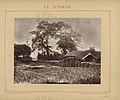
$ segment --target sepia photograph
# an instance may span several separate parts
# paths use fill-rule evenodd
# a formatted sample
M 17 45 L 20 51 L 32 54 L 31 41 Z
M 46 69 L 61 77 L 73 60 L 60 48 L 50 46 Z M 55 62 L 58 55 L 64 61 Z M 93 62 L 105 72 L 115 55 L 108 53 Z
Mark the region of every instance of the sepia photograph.
M 59 1 L 55 0 L 47 0 L 47 2 L 44 0 L 0 0 L 0 39 L 1 46 L 0 53 L 1 51 L 0 58 L 1 56 L 0 65 L 1 66 L 0 73 L 1 77 L 0 86 L 0 100 L 38 100 L 104 100 L 117 100 L 120 96 L 120 76 L 119 78 L 120 68 L 119 66 L 120 62 L 120 38 L 120 24 L 117 22 L 120 22 L 120 0 L 68 0 L 70 1 L 64 0 Z
M 23 84 L 27 83 L 32 84 L 101 84 L 101 30 L 101 19 L 99 18 L 15 18 L 14 21 L 14 80 L 13 80 L 15 84 Z

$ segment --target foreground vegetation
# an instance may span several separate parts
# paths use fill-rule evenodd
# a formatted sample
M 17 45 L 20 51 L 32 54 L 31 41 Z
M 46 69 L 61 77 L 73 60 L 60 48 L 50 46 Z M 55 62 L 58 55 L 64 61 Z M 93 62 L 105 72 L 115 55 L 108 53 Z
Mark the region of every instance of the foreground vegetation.
M 52 66 L 48 64 L 38 64 L 38 67 L 37 65 L 31 66 L 33 65 L 24 65 L 26 64 L 22 65 L 15 66 L 14 81 L 14 83 L 23 83 L 40 84 L 100 84 L 100 65 L 93 65 L 85 66 L 85 65 L 81 67 L 64 67 L 56 66 Z

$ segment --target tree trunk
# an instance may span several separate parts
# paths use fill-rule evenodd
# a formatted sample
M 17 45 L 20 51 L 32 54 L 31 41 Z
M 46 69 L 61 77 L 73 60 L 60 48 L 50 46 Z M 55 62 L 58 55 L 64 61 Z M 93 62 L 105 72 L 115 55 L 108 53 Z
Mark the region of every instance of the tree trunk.
M 67 52 L 65 48 L 63 48 L 63 53 L 65 56 Z
M 49 50 L 48 49 L 46 50 L 47 54 L 47 58 L 49 59 Z

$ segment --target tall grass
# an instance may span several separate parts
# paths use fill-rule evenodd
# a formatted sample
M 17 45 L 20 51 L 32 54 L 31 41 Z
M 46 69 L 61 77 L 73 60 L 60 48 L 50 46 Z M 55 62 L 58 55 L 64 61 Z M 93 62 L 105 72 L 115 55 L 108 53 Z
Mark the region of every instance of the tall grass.
M 82 67 L 56 67 L 58 66 L 52 67 L 35 67 L 17 66 L 15 67 L 14 80 L 15 83 L 24 83 L 28 82 L 26 83 L 37 84 L 100 84 L 100 78 L 101 80 L 100 73 L 100 66 L 91 65 L 88 67 L 89 66 L 85 67 L 86 66 Z

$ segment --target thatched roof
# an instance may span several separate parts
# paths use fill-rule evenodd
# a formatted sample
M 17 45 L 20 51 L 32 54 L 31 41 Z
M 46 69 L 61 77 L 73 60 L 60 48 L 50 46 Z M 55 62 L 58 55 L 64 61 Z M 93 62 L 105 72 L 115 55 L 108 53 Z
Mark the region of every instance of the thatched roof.
M 73 51 L 68 53 L 63 57 L 69 57 L 67 56 L 72 57 L 76 57 L 80 59 L 83 59 L 89 55 L 91 55 L 96 59 L 97 59 L 99 54 L 98 53 L 97 51 L 95 55 L 87 51 L 81 51 L 75 50 Z
M 87 52 L 75 50 L 73 51 L 68 53 L 63 57 L 68 57 L 68 56 L 80 58 L 80 59 L 84 57 L 84 56 L 88 54 Z

